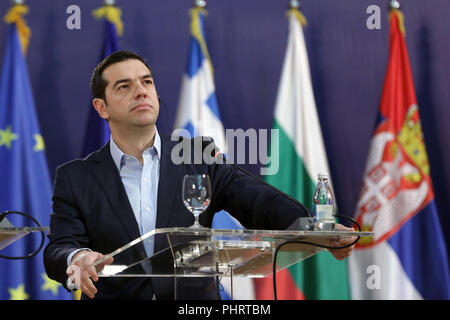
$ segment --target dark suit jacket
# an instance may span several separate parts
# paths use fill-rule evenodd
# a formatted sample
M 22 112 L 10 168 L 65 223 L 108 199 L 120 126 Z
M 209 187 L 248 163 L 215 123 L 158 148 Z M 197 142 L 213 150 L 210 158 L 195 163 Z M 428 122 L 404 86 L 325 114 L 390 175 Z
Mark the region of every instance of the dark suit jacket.
M 44 252 L 44 263 L 48 276 L 65 285 L 66 281 L 67 257 L 74 249 L 86 247 L 101 253 L 110 253 L 140 236 L 139 229 L 118 171 L 112 159 L 108 142 L 103 148 L 84 159 L 80 159 L 69 162 L 57 168 L 53 196 L 53 211 L 50 224 L 49 242 Z M 160 176 L 158 190 L 156 228 L 179 227 L 189 227 L 194 221 L 193 215 L 184 206 L 181 196 L 182 184 L 184 174 L 205 173 L 210 176 L 212 191 L 212 199 L 209 207 L 199 218 L 203 226 L 211 226 L 214 213 L 225 209 L 247 228 L 256 229 L 286 229 L 297 217 L 308 215 L 304 210 L 266 186 L 229 165 L 219 164 L 185 164 L 175 165 L 171 160 L 171 151 L 177 142 L 161 134 Z M 94 284 L 99 289 L 95 299 L 151 299 L 154 293 L 157 299 L 173 299 L 173 281 L 168 278 L 101 278 Z M 144 246 L 140 245 L 133 248 L 123 262 L 128 264 L 145 258 Z M 205 285 L 196 280 L 190 285 L 193 299 L 214 298 L 200 293 L 195 287 Z M 156 238 L 155 245 L 155 253 L 167 247 L 167 241 Z

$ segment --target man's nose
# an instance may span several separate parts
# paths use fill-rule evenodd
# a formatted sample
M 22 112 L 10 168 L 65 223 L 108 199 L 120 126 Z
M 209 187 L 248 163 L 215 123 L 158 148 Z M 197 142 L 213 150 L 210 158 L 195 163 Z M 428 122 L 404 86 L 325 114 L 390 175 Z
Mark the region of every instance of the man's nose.
M 147 92 L 145 88 L 140 81 L 138 81 L 136 86 L 135 97 L 138 98 L 147 97 Z

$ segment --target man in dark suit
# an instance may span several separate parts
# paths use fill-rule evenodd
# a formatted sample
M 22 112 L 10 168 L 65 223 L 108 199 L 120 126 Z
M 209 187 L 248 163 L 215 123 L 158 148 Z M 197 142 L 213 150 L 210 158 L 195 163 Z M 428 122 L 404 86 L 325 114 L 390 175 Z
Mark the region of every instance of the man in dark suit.
M 62 283 L 66 287 L 67 276 L 73 276 L 73 265 L 79 269 L 80 287 L 84 295 L 90 298 L 107 299 L 173 299 L 173 282 L 167 278 L 98 278 L 97 272 L 113 259 L 108 260 L 96 268 L 92 267 L 93 262 L 154 228 L 185 227 L 192 225 L 194 216 L 186 210 L 181 198 L 182 179 L 185 174 L 204 173 L 210 176 L 212 191 L 212 199 L 210 205 L 199 221 L 205 226 L 210 226 L 215 212 L 225 209 L 249 229 L 286 229 L 297 217 L 306 216 L 308 212 L 253 178 L 226 164 L 174 164 L 171 158 L 171 152 L 177 142 L 168 137 L 159 134 L 155 125 L 159 111 L 159 98 L 157 94 L 151 69 L 142 58 L 131 52 L 119 51 L 106 58 L 95 68 L 91 82 L 94 107 L 100 116 L 108 121 L 112 138 L 103 148 L 84 159 L 75 160 L 58 167 L 54 184 L 53 211 L 50 224 L 49 243 L 44 252 L 44 262 L 48 276 Z M 138 245 L 119 261 L 125 264 L 140 260 L 167 247 L 167 242 L 157 238 L 149 247 Z M 215 298 L 215 293 L 197 289 L 204 284 L 197 280 L 190 283 L 191 298 Z M 337 259 L 342 259 L 349 255 L 353 248 L 331 251 Z

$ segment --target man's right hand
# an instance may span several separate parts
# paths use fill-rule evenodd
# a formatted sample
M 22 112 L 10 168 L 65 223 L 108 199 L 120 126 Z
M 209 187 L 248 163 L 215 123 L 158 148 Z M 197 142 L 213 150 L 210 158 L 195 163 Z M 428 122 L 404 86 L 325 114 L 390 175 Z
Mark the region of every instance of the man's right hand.
M 74 255 L 70 264 L 66 271 L 66 273 L 70 278 L 73 283 L 75 283 L 76 288 L 82 289 L 82 292 L 92 299 L 97 292 L 97 290 L 93 283 L 94 282 L 98 281 L 98 276 L 97 272 L 103 270 L 104 266 L 112 263 L 113 259 L 112 257 L 108 259 L 104 262 L 100 264 L 95 267 L 93 265 L 94 262 L 105 257 L 101 253 L 85 250 L 81 250 Z

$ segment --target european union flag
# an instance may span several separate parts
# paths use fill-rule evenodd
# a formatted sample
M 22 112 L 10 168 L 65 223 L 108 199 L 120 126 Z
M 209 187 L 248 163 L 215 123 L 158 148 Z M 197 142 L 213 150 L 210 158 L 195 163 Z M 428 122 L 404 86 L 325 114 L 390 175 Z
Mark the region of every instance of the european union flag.
M 110 138 L 110 130 L 106 120 L 102 119 L 91 105 L 90 107 L 88 123 L 82 154 L 83 157 L 86 156 L 102 147 Z M 118 41 L 118 37 L 115 24 L 105 19 L 105 35 L 102 55 L 100 60 L 102 60 L 114 52 L 120 50 Z
M 15 210 L 25 212 L 31 215 L 44 226 L 48 226 L 51 209 L 51 201 L 52 189 L 44 151 L 45 147 L 39 128 L 27 68 L 20 44 L 16 24 L 12 23 L 9 27 L 0 82 L 0 178 L 2 185 L 0 196 L 0 212 L 8 210 Z M 64 299 L 71 298 L 70 294 L 58 283 L 49 279 L 45 273 L 41 251 L 38 255 L 26 260 L 10 260 L 0 259 L 0 299 Z M 6 248 L 1 250 L 1 255 L 14 256 L 24 256 L 38 248 L 41 239 L 39 235 L 29 235 Z M 25 226 L 28 222 L 24 219 L 11 216 L 7 218 L 17 227 Z

